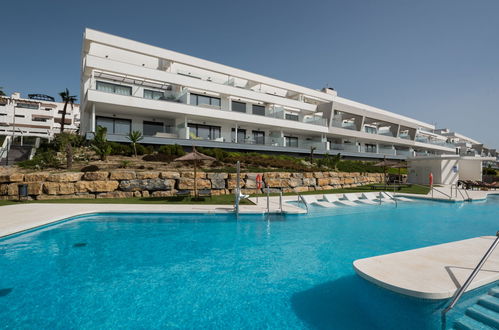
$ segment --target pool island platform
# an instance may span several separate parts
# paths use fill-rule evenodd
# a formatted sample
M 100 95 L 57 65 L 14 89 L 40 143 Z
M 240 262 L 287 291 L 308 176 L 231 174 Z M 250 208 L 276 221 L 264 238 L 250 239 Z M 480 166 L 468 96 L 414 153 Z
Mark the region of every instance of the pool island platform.
M 363 278 L 383 288 L 402 294 L 418 298 L 435 300 L 451 298 L 464 283 L 494 241 L 495 236 L 484 236 L 406 251 L 355 260 L 353 264 L 356 273 Z M 496 249 L 490 256 L 467 290 L 468 291 L 499 281 L 499 249 Z

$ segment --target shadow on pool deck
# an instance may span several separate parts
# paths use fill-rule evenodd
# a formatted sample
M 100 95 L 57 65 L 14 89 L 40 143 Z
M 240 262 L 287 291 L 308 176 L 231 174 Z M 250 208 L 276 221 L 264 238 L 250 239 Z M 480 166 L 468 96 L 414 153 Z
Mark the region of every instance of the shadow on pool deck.
M 341 277 L 336 280 L 321 284 L 304 291 L 293 294 L 291 301 L 292 307 L 296 315 L 313 329 L 413 329 L 433 329 L 440 326 L 440 312 L 445 301 L 430 301 L 403 296 L 381 288 L 374 285 L 355 275 Z

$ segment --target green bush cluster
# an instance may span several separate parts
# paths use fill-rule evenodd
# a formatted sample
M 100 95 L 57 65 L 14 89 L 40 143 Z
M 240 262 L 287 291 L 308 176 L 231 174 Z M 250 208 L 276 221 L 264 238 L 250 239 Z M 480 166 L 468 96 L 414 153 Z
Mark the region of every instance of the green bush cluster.
M 485 167 L 487 168 L 483 168 L 482 173 L 484 175 L 493 175 L 493 176 L 497 175 L 497 171 L 494 169 L 490 167 Z
M 21 168 L 32 169 L 58 168 L 62 165 L 60 160 L 58 159 L 57 154 L 54 150 L 48 150 L 46 151 L 41 151 L 37 152 L 35 156 L 30 160 L 22 161 L 16 164 Z
M 186 154 L 186 153 L 180 145 L 176 144 L 172 145 L 163 145 L 159 148 L 158 152 L 161 154 L 163 154 L 169 156 L 182 156 Z

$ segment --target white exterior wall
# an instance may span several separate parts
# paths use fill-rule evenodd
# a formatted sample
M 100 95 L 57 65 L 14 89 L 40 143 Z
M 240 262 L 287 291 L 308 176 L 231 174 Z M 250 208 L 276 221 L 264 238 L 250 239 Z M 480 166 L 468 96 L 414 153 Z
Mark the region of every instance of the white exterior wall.
M 482 181 L 482 162 L 487 158 L 475 157 L 445 156 L 439 157 L 431 157 L 409 158 L 408 161 L 408 182 L 418 184 L 429 184 L 429 172 L 433 174 L 435 184 L 446 184 L 444 185 L 455 184 L 459 180 L 473 180 Z
M 473 180 L 482 181 L 482 162 L 480 161 L 465 159 L 461 159 L 459 162 L 459 175 L 461 180 Z
M 14 129 L 14 135 L 33 136 L 51 138 L 56 134 L 60 132 L 60 125 L 56 120 L 62 120 L 62 112 L 65 104 L 61 102 L 44 101 L 33 99 L 22 98 L 19 93 L 15 93 L 9 97 L 4 96 L 0 98 L 0 135 L 12 135 Z M 80 123 L 80 105 L 75 103 L 72 107 L 68 105 L 65 119 L 71 123 L 65 125 L 65 130 L 70 131 L 74 131 L 78 130 Z M 30 104 L 36 108 L 28 108 L 18 107 L 22 104 Z
M 355 142 L 354 146 L 341 143 L 330 148 L 335 151 L 345 151 L 363 154 L 365 144 L 375 144 L 377 153 L 364 153 L 370 157 L 374 155 L 404 158 L 411 155 L 416 151 L 432 154 L 455 154 L 454 148 L 444 145 L 415 141 L 416 132 L 435 130 L 434 126 L 408 117 L 339 97 L 335 91 L 329 90 L 319 91 L 186 55 L 93 30 L 85 29 L 82 55 L 82 82 L 81 89 L 84 119 L 82 134 L 93 130 L 91 110 L 95 105 L 97 116 L 107 113 L 117 118 L 133 118 L 132 130 L 142 130 L 141 122 L 150 117 L 176 119 L 178 139 L 190 139 L 183 126 L 185 121 L 200 123 L 221 127 L 221 135 L 226 143 L 232 141 L 231 129 L 237 126 L 247 129 L 249 134 L 253 129 L 264 131 L 266 136 L 278 140 L 282 147 L 284 136 L 297 136 L 301 148 L 309 148 L 318 141 L 319 152 L 329 151 L 325 140 L 349 140 Z M 217 109 L 190 104 L 190 93 L 220 97 L 221 108 Z M 132 87 L 132 92 L 130 96 L 95 90 L 97 80 Z M 335 111 L 341 111 L 356 117 L 357 124 L 354 130 L 331 124 Z M 144 99 L 144 88 L 164 92 L 165 97 L 175 96 L 179 102 Z M 378 122 L 393 136 L 365 133 L 364 126 Z M 246 114 L 232 111 L 231 100 L 246 102 Z M 266 116 L 252 114 L 252 103 L 265 106 Z M 399 137 L 401 126 L 412 131 L 411 139 Z M 298 122 L 285 118 L 285 113 L 298 114 Z M 440 140 L 445 143 L 446 138 L 441 136 Z

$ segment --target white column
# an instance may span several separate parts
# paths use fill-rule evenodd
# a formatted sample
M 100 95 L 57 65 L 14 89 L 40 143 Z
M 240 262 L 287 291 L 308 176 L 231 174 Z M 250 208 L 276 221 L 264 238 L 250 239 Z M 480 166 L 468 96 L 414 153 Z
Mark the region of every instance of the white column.
M 284 137 L 284 133 L 281 129 L 280 134 L 280 138 L 282 142 L 282 146 L 285 147 L 286 147 L 286 141 Z
M 186 115 L 184 118 L 184 129 L 185 133 L 184 138 L 186 139 L 190 139 L 189 129 Z
M 238 125 L 236 121 L 235 126 L 235 140 L 234 138 L 235 143 L 238 143 Z
M 92 106 L 92 108 L 90 116 L 90 128 L 91 132 L 95 132 L 96 124 L 95 107 L 95 103 L 93 103 Z

